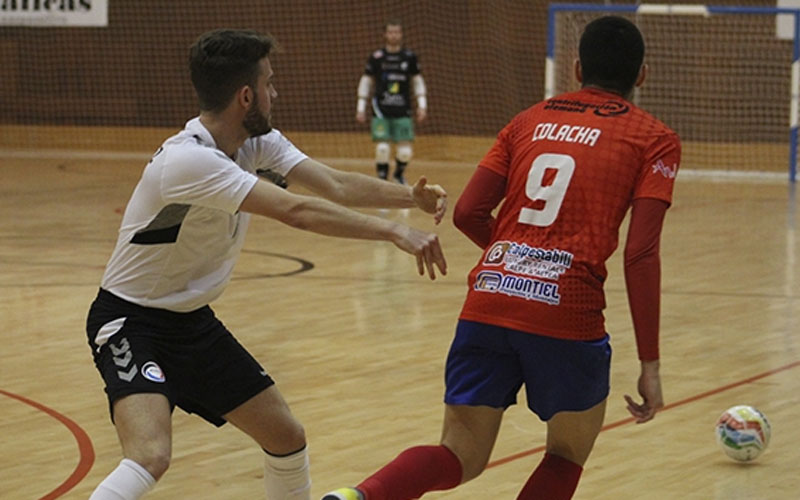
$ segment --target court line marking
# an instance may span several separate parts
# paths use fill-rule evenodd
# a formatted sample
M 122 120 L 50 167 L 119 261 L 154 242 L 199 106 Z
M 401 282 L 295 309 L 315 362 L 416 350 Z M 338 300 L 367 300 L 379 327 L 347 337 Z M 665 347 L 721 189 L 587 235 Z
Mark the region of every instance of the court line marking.
M 659 413 L 697 401 L 726 391 L 767 377 L 800 366 L 800 361 L 796 361 L 781 367 L 716 388 L 666 405 Z M 544 451 L 546 448 L 545 444 L 535 448 L 510 455 L 490 462 L 486 467 L 487 469 L 498 466 Z M 636 421 L 634 417 L 628 417 L 603 426 L 601 432 L 613 429 Z
M 129 161 L 148 161 L 152 156 L 152 152 L 135 151 L 71 150 L 22 150 L 0 149 L 0 157 L 16 159 L 68 160 L 91 160 L 108 161 L 112 160 Z M 789 172 L 771 171 L 753 171 L 714 169 L 696 169 L 683 167 L 677 179 L 682 181 L 692 179 L 702 180 L 714 182 L 727 182 L 789 184 Z M 477 161 L 429 160 L 416 159 L 415 165 L 427 168 L 439 166 L 446 167 L 466 167 L 473 168 L 477 165 Z M 371 166 L 375 163 L 373 159 L 357 158 L 319 157 L 319 161 L 334 166 L 344 164 L 352 166 Z
M 62 414 L 48 407 L 19 395 L 0 389 L 0 394 L 24 403 L 46 414 L 62 423 L 73 435 L 77 441 L 80 455 L 79 461 L 75 469 L 69 477 L 53 490 L 42 497 L 38 500 L 53 500 L 60 497 L 65 494 L 82 481 L 91 469 L 95 460 L 95 456 L 91 440 L 86 432 L 76 423 Z
M 74 471 L 68 478 L 52 491 L 38 500 L 53 500 L 65 494 L 80 482 L 89 472 L 94 462 L 95 456 L 91 440 L 84 430 L 76 423 L 67 417 L 48 407 L 19 395 L 0 389 L 0 394 L 24 403 L 39 410 L 57 420 L 67 427 L 75 438 L 78 444 L 80 455 L 80 460 Z M 800 361 L 795 361 L 784 366 L 713 389 L 666 405 L 659 413 L 667 411 L 756 381 L 793 368 L 800 366 Z M 486 469 L 495 467 L 544 451 L 547 447 L 543 445 L 529 450 L 517 453 L 492 461 L 487 465 Z M 602 426 L 601 433 L 636 421 L 633 417 L 628 417 Z

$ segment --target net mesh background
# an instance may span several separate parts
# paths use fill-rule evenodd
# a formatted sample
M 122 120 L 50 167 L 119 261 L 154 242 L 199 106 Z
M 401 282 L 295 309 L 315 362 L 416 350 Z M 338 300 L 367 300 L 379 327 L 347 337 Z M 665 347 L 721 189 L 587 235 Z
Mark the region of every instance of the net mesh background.
M 219 27 L 246 28 L 272 33 L 282 49 L 272 57 L 278 98 L 273 109 L 273 123 L 309 154 L 322 157 L 371 158 L 374 153 L 367 126 L 355 122 L 356 87 L 369 53 L 383 45 L 383 24 L 390 17 L 403 21 L 405 45 L 417 53 L 428 88 L 429 117 L 416 128 L 415 158 L 465 161 L 475 165 L 491 144 L 496 133 L 513 115 L 543 98 L 547 3 L 541 0 L 507 0 L 502 2 L 413 0 L 406 2 L 363 0 L 332 2 L 321 0 L 171 0 L 138 0 L 134 2 L 109 0 L 109 25 L 103 28 L 5 27 L 0 31 L 0 148 L 7 150 L 75 149 L 82 150 L 151 151 L 198 112 L 187 69 L 188 47 L 201 32 Z M 785 170 L 787 161 L 789 81 L 791 42 L 775 40 L 773 16 L 727 16 L 702 19 L 687 16 L 639 16 L 635 19 L 645 34 L 652 73 L 636 101 L 680 133 L 686 145 L 686 167 Z M 574 13 L 558 15 L 558 90 L 571 89 L 573 53 L 581 27 L 595 15 Z M 748 5 L 773 6 L 765 1 L 750 1 Z
M 724 170 L 786 170 L 789 156 L 789 127 L 792 42 L 776 38 L 775 15 L 730 14 L 706 17 L 690 15 L 622 15 L 637 24 L 644 35 L 649 72 L 644 85 L 636 91 L 634 101 L 666 123 L 678 133 L 683 143 L 682 168 L 710 168 Z M 577 47 L 582 27 L 591 20 L 604 14 L 584 12 L 563 12 L 556 15 L 556 93 L 579 88 L 574 78 L 573 62 L 577 57 Z

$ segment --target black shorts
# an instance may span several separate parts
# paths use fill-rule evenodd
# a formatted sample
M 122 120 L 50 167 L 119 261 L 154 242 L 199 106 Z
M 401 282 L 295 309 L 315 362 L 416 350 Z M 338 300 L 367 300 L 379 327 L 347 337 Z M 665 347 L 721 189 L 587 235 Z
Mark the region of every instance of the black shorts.
M 260 365 L 237 341 L 208 306 L 188 313 L 181 313 L 136 305 L 101 289 L 91 306 L 87 320 L 87 333 L 95 364 L 105 382 L 113 421 L 113 402 L 125 396 L 137 393 L 161 393 L 167 397 L 172 407 L 177 406 L 189 413 L 195 413 L 216 426 L 225 424 L 223 416 L 275 383 Z

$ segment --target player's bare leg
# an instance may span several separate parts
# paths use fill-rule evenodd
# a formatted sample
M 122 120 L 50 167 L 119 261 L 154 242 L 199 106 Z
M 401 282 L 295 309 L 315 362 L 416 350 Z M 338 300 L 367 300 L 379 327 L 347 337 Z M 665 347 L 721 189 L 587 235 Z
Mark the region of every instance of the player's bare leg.
M 603 424 L 605 414 L 606 400 L 589 409 L 579 412 L 559 412 L 550 419 L 547 424 L 547 452 L 560 456 L 583 467 L 587 460 Z
M 326 494 L 322 500 L 362 500 L 366 498 L 417 499 L 426 492 L 451 489 L 477 476 L 484 470 L 494 445 L 502 418 L 503 410 L 482 406 L 446 405 L 441 444 L 437 446 L 416 446 L 405 450 L 392 461 L 366 479 L 355 488 L 341 488 Z
M 89 500 L 136 500 L 152 488 L 157 480 L 167 471 L 171 456 L 171 410 L 169 402 L 163 394 L 144 393 L 126 396 L 114 402 L 113 407 L 114 421 L 123 452 L 124 459 L 116 469 L 104 479 L 93 493 Z
M 274 384 L 224 416 L 226 420 L 253 438 L 266 453 L 265 464 L 265 483 L 266 495 L 269 500 L 306 500 L 310 498 L 310 483 L 309 464 L 304 429 L 300 423 L 292 414 L 287 404 L 277 388 Z
M 451 450 L 459 459 L 463 469 L 461 483 L 466 482 L 478 476 L 486 467 L 496 440 L 504 410 L 499 408 L 484 406 L 446 405 L 441 444 Z
M 587 410 L 579 412 L 559 412 L 548 421 L 546 452 L 545 456 L 518 496 L 518 500 L 566 500 L 571 498 L 577 486 L 583 466 L 587 461 L 604 420 L 606 400 Z
M 171 411 L 169 402 L 164 395 L 155 393 L 129 395 L 118 400 L 113 405 L 115 426 L 122 446 L 124 456 L 136 462 L 142 466 L 157 480 L 165 473 L 169 465 L 171 457 Z

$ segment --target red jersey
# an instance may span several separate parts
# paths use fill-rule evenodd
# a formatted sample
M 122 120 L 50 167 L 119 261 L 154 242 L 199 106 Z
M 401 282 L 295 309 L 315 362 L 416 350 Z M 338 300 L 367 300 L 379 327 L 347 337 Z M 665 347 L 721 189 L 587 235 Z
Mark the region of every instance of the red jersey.
M 460 318 L 561 338 L 581 340 L 597 339 L 605 335 L 603 284 L 607 276 L 606 262 L 618 245 L 619 228 L 633 200 L 639 198 L 655 198 L 671 204 L 674 181 L 680 159 L 680 143 L 676 134 L 651 115 L 615 94 L 587 87 L 579 91 L 560 95 L 531 107 L 516 116 L 499 134 L 495 143 L 479 165 L 506 178 L 505 200 L 497 215 L 490 242 L 478 264 L 469 275 L 469 290 Z

